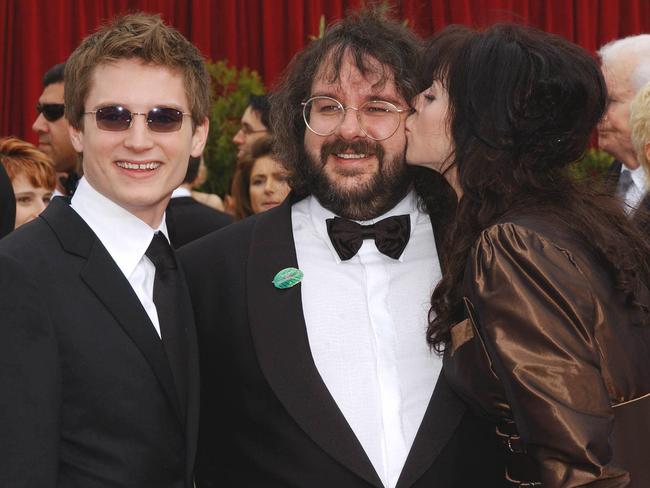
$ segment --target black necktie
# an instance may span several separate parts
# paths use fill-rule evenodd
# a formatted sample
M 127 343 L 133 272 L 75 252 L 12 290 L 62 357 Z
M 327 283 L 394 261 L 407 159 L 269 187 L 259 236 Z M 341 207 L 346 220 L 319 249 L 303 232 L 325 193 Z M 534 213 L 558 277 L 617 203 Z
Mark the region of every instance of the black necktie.
M 408 214 L 399 216 L 389 217 L 370 225 L 364 225 L 338 217 L 326 220 L 328 234 L 337 253 L 342 261 L 349 260 L 358 252 L 364 239 L 374 239 L 376 246 L 380 252 L 394 259 L 399 259 L 407 244 L 410 236 L 410 218 Z
M 154 281 L 153 300 L 156 306 L 164 349 L 168 358 L 182 408 L 185 409 L 187 394 L 187 339 L 186 330 L 181 318 L 180 306 L 182 293 L 182 286 L 181 279 L 174 254 L 165 236 L 158 231 L 154 236 L 145 254 L 153 263 L 156 269 Z

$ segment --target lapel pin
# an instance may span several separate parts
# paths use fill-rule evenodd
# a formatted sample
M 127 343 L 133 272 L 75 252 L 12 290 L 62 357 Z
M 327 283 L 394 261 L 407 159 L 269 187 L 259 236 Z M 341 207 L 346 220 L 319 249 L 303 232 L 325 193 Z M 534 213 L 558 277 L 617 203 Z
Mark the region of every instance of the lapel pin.
M 305 274 L 301 270 L 292 267 L 288 267 L 281 270 L 277 273 L 273 279 L 273 284 L 276 288 L 281 289 L 286 289 L 294 286 L 300 282 Z

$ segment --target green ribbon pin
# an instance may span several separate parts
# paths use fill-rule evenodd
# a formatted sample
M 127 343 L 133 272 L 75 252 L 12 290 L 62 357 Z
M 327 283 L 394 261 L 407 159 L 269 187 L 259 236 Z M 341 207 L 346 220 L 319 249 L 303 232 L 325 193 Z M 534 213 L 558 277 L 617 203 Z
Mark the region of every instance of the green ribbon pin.
M 273 283 L 276 288 L 281 289 L 286 289 L 294 286 L 300 282 L 305 274 L 301 270 L 292 267 L 288 267 L 281 270 L 277 273 L 273 279 Z

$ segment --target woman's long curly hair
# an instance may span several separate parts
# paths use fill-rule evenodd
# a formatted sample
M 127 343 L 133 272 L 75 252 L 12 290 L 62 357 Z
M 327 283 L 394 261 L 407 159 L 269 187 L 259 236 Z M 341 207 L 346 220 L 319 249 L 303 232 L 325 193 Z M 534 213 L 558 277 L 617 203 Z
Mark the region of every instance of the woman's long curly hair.
M 468 257 L 481 232 L 511 212 L 542 212 L 559 220 L 576 235 L 601 262 L 629 304 L 642 310 L 647 321 L 650 309 L 638 299 L 650 283 L 650 247 L 639 229 L 632 225 L 622 209 L 620 202 L 609 194 L 605 187 L 594 182 L 578 182 L 569 177 L 567 166 L 583 156 L 593 130 L 606 109 L 607 91 L 599 66 L 588 52 L 560 37 L 519 25 L 500 23 L 481 33 L 467 31 L 449 46 L 450 35 L 444 32 L 430 45 L 426 55 L 430 76 L 441 81 L 449 93 L 449 130 L 455 147 L 448 166 L 455 166 L 463 195 L 459 203 L 456 218 L 444 246 L 443 278 L 434 291 L 431 302 L 431 318 L 427 335 L 430 344 L 440 353 L 450 341 L 450 326 L 464 318 L 463 297 L 463 280 Z M 440 57 L 438 45 L 447 43 L 446 55 Z

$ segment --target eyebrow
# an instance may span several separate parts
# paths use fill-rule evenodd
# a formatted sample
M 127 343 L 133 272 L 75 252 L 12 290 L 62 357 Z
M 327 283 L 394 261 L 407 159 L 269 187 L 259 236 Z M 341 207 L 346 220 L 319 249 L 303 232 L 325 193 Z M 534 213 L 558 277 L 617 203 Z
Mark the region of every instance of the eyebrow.
M 372 93 L 364 97 L 364 102 L 375 101 L 386 101 L 391 103 L 397 106 L 406 103 L 393 96 L 382 95 L 378 93 Z M 331 92 L 323 91 L 318 92 L 313 92 L 309 97 L 324 96 L 340 101 L 338 97 L 339 96 Z

